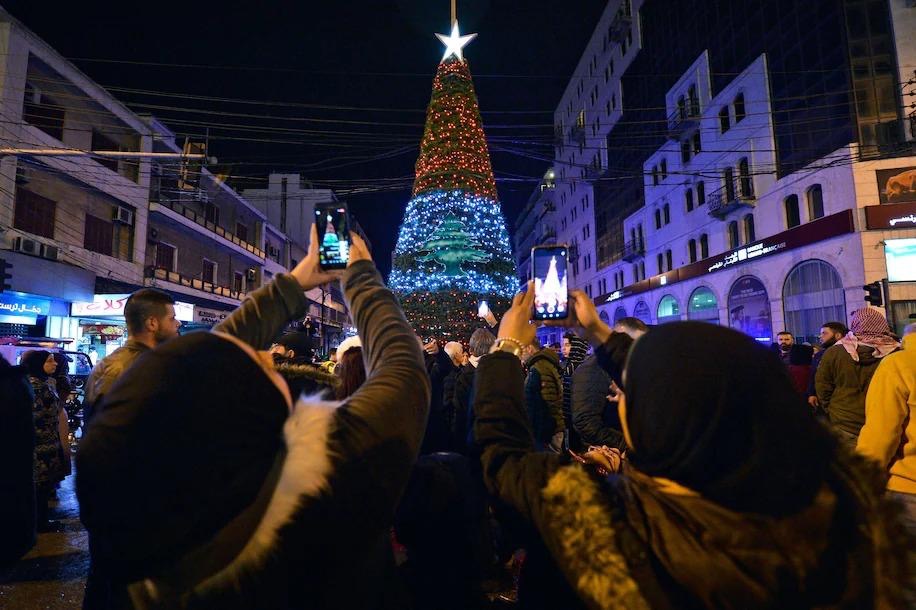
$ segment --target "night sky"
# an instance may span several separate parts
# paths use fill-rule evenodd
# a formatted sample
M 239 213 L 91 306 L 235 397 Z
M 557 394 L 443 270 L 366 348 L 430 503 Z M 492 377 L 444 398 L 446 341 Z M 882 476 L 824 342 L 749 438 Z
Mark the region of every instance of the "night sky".
M 137 9 L 133 3 L 105 1 L 58 3 L 16 0 L 1 3 L 8 11 L 135 111 L 153 113 L 180 135 L 203 135 L 209 126 L 210 154 L 219 158 L 219 169 L 231 169 L 231 185 L 238 189 L 261 186 L 270 170 L 298 172 L 318 186 L 334 188 L 346 199 L 373 242 L 375 258 L 386 273 L 410 188 L 434 73 L 444 48 L 432 34 L 449 30 L 448 0 L 359 0 L 279 2 L 164 2 Z M 500 193 L 509 228 L 552 158 L 552 114 L 605 4 L 605 0 L 578 0 L 562 3 L 549 0 L 459 0 L 458 16 L 463 33 L 478 32 L 478 36 L 465 50 L 476 85 Z

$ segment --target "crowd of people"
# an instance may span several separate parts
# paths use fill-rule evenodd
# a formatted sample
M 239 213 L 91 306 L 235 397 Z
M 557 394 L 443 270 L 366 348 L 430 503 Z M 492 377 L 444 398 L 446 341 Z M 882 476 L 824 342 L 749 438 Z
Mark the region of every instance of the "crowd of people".
M 519 293 L 494 330 L 479 328 L 463 342 L 417 337 L 356 234 L 346 272 L 321 271 L 314 228 L 307 258 L 253 294 L 214 330 L 180 335 L 171 297 L 154 289 L 137 290 L 124 308 L 131 340 L 97 364 L 87 383 L 87 423 L 76 458 L 76 487 L 91 556 L 84 609 L 232 608 L 532 608 L 709 609 L 818 608 L 894 609 L 915 606 L 913 581 L 916 519 L 916 430 L 909 413 L 916 400 L 916 332 L 898 340 L 877 308 L 860 308 L 846 325 L 825 320 L 817 350 L 782 332 L 772 350 L 737 331 L 704 323 L 678 322 L 650 328 L 634 317 L 606 325 L 585 293 L 571 291 L 569 318 L 548 324 L 568 327 L 562 344 L 542 346 L 531 320 L 533 289 Z M 71 462 L 60 430 L 61 364 L 50 352 L 25 353 L 19 366 L 0 363 L 4 420 L 15 443 L 0 444 L 13 481 L 2 504 L 3 560 L 13 561 L 34 545 L 35 531 L 48 531 L 47 501 Z M 339 279 L 359 335 L 343 342 L 326 362 L 316 366 L 311 332 L 283 330 L 306 313 L 306 289 Z

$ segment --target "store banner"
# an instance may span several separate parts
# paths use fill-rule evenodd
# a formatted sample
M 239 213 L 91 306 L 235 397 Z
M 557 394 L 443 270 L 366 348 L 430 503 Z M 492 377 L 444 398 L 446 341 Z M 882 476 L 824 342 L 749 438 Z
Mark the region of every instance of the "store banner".
M 193 320 L 196 323 L 210 325 L 215 325 L 225 320 L 231 313 L 231 311 L 225 311 L 206 309 L 196 305 L 194 313 Z
M 124 317 L 124 308 L 130 294 L 95 294 L 92 302 L 73 302 L 71 306 L 71 316 L 116 317 Z M 178 301 L 175 305 L 176 317 L 179 321 L 189 322 L 194 320 L 194 305 Z
M 5 315 L 35 318 L 38 316 L 46 316 L 50 314 L 51 304 L 51 300 L 38 298 L 15 292 L 2 292 L 0 295 L 0 315 Z
M 889 204 L 865 207 L 866 226 L 869 230 L 904 229 L 910 229 L 916 227 L 916 201 L 907 203 Z

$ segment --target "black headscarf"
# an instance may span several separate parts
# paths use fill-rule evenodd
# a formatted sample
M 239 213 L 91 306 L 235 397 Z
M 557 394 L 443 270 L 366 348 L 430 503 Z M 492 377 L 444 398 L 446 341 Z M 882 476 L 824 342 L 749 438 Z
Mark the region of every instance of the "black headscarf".
M 812 364 L 814 349 L 811 345 L 796 344 L 791 347 L 789 354 L 789 364 L 803 366 Z
M 634 447 L 630 454 L 631 464 L 646 474 L 671 479 L 730 509 L 778 516 L 790 514 L 809 504 L 825 480 L 836 446 L 831 436 L 816 421 L 797 393 L 777 355 L 745 335 L 729 329 L 696 322 L 663 324 L 635 343 L 628 361 L 626 375 L 627 423 Z
M 44 350 L 30 350 L 23 353 L 20 358 L 20 364 L 26 371 L 28 375 L 35 377 L 43 381 L 48 379 L 49 375 L 44 371 L 44 366 L 51 352 Z
M 254 500 L 283 445 L 282 426 L 289 412 L 285 397 L 254 358 L 234 342 L 215 333 L 195 332 L 172 340 L 140 356 L 106 394 L 80 445 L 77 457 L 77 489 L 83 522 L 94 536 L 93 559 L 120 579 L 136 579 L 162 568 L 209 539 Z

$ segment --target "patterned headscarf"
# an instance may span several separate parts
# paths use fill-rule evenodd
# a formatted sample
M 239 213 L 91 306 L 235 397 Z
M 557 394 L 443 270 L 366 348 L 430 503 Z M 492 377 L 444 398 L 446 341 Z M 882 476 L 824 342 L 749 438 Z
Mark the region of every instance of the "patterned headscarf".
M 851 317 L 850 332 L 837 343 L 843 346 L 855 362 L 859 362 L 858 346 L 863 345 L 873 348 L 873 357 L 882 358 L 900 348 L 900 343 L 896 337 L 892 335 L 886 319 L 882 313 L 873 307 L 864 307 L 854 312 Z

